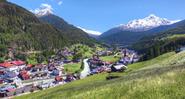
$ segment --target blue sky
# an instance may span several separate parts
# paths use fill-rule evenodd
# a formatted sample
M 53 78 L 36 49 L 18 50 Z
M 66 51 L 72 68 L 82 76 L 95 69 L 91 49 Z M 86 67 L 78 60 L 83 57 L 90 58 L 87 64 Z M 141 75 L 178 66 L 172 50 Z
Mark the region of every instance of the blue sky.
M 104 32 L 111 28 L 116 26 L 120 24 L 125 24 L 129 21 L 135 19 L 143 18 L 151 14 L 155 14 L 157 16 L 164 18 L 171 19 L 169 20 L 185 19 L 185 0 L 7 0 L 9 1 L 17 4 L 24 7 L 29 10 L 35 10 L 35 9 L 40 7 L 42 3 L 43 4 L 48 4 L 49 6 L 50 4 L 53 9 L 54 14 L 55 14 L 61 17 L 71 24 L 82 27 L 88 29 Z

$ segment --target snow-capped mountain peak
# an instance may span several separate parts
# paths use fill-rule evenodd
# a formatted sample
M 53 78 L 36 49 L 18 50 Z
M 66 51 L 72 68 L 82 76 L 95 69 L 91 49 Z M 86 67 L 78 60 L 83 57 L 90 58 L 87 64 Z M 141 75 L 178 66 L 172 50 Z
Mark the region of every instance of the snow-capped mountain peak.
M 149 16 L 144 19 L 160 19 L 160 18 L 153 14 L 150 14 Z
M 144 18 L 145 19 L 139 19 L 128 22 L 128 24 L 122 25 L 121 25 L 117 28 L 123 29 L 121 30 L 132 31 L 146 31 L 159 26 L 165 25 L 169 25 L 177 22 L 181 20 L 178 20 L 172 21 L 165 18 L 161 18 L 156 16 L 153 14 L 152 14 L 150 15 L 149 16 Z
M 37 16 L 39 17 L 51 14 L 53 14 L 53 9 L 51 5 L 47 4 L 40 4 L 42 5 L 38 8 L 34 10 L 31 10 L 31 12 L 32 12 Z

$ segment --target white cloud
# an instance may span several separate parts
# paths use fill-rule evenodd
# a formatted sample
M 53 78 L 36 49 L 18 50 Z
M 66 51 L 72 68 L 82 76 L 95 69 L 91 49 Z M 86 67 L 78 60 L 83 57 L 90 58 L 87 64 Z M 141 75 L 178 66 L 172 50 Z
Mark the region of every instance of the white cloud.
M 97 35 L 101 35 L 102 33 L 97 31 L 85 29 L 81 27 L 77 27 L 80 29 L 89 34 Z
M 53 14 L 53 10 L 52 6 L 48 4 L 42 3 L 39 8 L 34 9 L 36 10 L 31 10 L 31 12 L 32 12 L 38 16 L 41 16 L 49 14 Z
M 62 5 L 62 3 L 64 2 L 60 1 L 59 0 L 58 5 Z

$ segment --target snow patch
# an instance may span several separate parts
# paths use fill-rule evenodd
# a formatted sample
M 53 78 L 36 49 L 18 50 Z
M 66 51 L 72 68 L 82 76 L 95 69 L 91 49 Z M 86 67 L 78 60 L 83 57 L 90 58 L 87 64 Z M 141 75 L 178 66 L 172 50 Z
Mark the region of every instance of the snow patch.
M 118 27 L 119 29 L 131 31 L 146 31 L 159 26 L 166 25 L 170 25 L 180 21 L 181 20 L 169 20 L 165 18 L 161 18 L 156 16 L 157 15 L 152 14 L 150 15 L 149 16 L 142 19 L 133 20 L 129 22 L 126 24 L 122 24 L 119 26 Z
M 31 10 L 31 12 L 32 12 L 37 16 L 39 17 L 51 14 L 53 14 L 53 9 L 51 5 L 47 4 L 44 4 L 44 3 L 40 5 L 40 7 L 34 10 Z
M 97 35 L 97 36 L 102 34 L 102 33 L 97 31 L 91 30 L 86 29 L 81 27 L 77 27 L 80 29 L 89 34 L 96 35 Z

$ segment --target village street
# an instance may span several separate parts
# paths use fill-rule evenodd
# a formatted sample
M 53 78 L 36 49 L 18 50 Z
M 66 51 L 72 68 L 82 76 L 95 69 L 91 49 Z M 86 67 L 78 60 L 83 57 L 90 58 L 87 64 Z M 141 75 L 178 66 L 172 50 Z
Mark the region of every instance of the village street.
M 34 84 L 34 85 L 38 85 L 39 83 L 50 82 L 55 81 L 55 77 L 51 78 L 45 79 L 36 80 L 32 80 L 28 81 L 22 83 L 23 86 Z
M 88 63 L 88 59 L 84 59 L 83 61 L 84 65 L 84 68 L 80 75 L 81 80 L 83 78 L 84 78 L 90 74 L 90 67 Z

